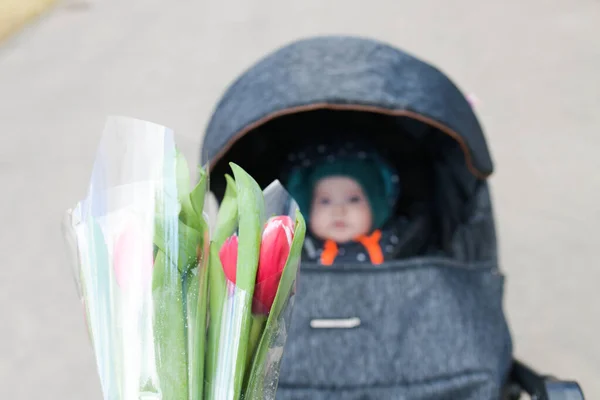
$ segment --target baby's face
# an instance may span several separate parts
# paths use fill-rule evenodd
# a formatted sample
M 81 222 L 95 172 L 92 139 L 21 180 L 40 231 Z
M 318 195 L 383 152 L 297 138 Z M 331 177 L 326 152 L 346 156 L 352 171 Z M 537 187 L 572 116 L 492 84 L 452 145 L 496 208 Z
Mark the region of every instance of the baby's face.
M 359 184 L 351 178 L 334 176 L 320 180 L 315 187 L 312 201 L 310 217 L 310 228 L 314 235 L 324 240 L 331 239 L 338 243 L 344 243 L 352 240 L 363 234 L 368 234 L 372 224 L 372 214 L 368 200 Z

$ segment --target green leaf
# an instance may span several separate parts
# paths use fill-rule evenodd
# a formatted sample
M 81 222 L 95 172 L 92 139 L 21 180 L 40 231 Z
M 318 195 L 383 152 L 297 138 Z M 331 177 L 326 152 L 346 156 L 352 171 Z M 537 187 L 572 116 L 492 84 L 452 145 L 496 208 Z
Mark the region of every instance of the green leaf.
M 238 208 L 236 184 L 232 177 L 228 175 L 225 176 L 227 184 L 225 194 L 218 211 L 215 231 L 213 237 L 212 241 L 216 243 L 218 249 L 220 249 L 223 244 L 235 231 L 238 225 Z
M 227 186 L 224 197 L 218 210 L 216 228 L 210 245 L 209 268 L 208 278 L 209 282 L 209 315 L 208 340 L 206 356 L 205 381 L 205 398 L 217 400 L 214 391 L 218 359 L 220 331 L 223 305 L 226 293 L 226 281 L 219 255 L 219 251 L 226 239 L 234 233 L 238 224 L 238 209 L 236 184 L 231 176 L 226 175 Z
M 245 391 L 244 398 L 251 399 L 259 399 L 266 398 L 264 377 L 267 369 L 279 369 L 278 364 L 273 367 L 267 365 L 267 358 L 270 347 L 285 322 L 282 317 L 283 312 L 290 296 L 293 286 L 297 276 L 306 230 L 306 224 L 303 216 L 298 209 L 296 213 L 296 223 L 294 236 L 288 258 L 285 265 L 275 299 L 267 320 L 263 334 L 255 354 Z M 269 385 L 269 394 L 273 394 L 276 390 L 276 386 Z M 279 363 L 281 359 L 275 361 Z
M 180 217 L 186 224 L 190 225 L 192 224 L 188 221 L 193 218 L 195 214 L 190 196 L 190 176 L 187 161 L 181 152 L 176 151 L 176 181 L 177 197 L 180 204 L 181 204 Z
M 201 400 L 203 393 L 206 331 L 207 313 L 208 289 L 208 275 L 209 239 L 208 230 L 205 230 L 205 235 L 199 250 L 199 255 L 198 266 L 190 270 L 186 276 L 187 292 L 187 325 L 188 333 L 187 335 L 188 343 L 189 400 Z
M 197 366 L 195 362 L 196 342 L 198 338 L 196 336 L 196 324 L 198 316 L 198 304 L 200 289 L 200 279 L 198 267 L 192 267 L 188 272 L 183 279 L 184 288 L 183 292 L 185 296 L 185 323 L 187 346 L 187 357 L 189 390 L 189 394 L 192 395 L 192 382 L 195 382 L 195 374 L 193 369 L 197 370 Z
M 190 267 L 196 263 L 197 253 L 197 249 L 202 240 L 202 232 L 209 229 L 203 221 L 200 225 L 201 229 L 197 230 L 187 225 L 180 221 L 177 221 L 177 228 L 173 227 L 173 217 L 168 218 L 165 222 L 162 216 L 156 216 L 156 225 L 154 239 L 154 245 L 161 251 L 171 257 L 177 254 L 177 267 L 182 275 L 186 274 Z M 177 230 L 177 237 L 169 236 L 174 234 L 175 229 Z M 170 227 L 165 223 L 169 222 Z
M 216 242 L 210 243 L 208 268 L 209 267 L 208 277 L 209 291 L 209 314 L 208 339 L 206 356 L 205 379 L 205 399 L 215 399 L 213 392 L 217 369 L 219 343 L 222 311 L 223 304 L 226 292 L 226 284 L 223 269 L 219 257 L 219 248 Z
M 176 150 L 176 160 L 175 158 L 176 166 L 176 183 L 180 200 L 187 195 L 190 191 L 190 178 L 189 169 L 187 161 L 182 153 L 178 150 Z
M 240 316 L 232 317 L 236 320 L 240 317 L 241 321 L 239 333 L 239 342 L 235 361 L 234 386 L 234 396 L 238 399 L 242 391 L 248 354 L 248 344 L 252 322 L 251 315 L 252 303 L 260 250 L 262 231 L 265 220 L 264 200 L 262 190 L 255 180 L 241 168 L 234 163 L 230 163 L 236 182 L 239 219 L 238 233 L 239 239 L 236 275 L 236 287 L 245 293 L 245 296 L 239 296 L 239 301 L 243 302 L 240 307 L 235 306 L 238 311 L 244 313 Z
M 194 188 L 191 193 L 186 193 L 181 200 L 182 202 L 182 208 L 180 214 L 180 220 L 185 224 L 198 231 L 202 231 L 202 223 L 204 219 L 203 214 L 206 190 L 207 190 L 207 174 L 201 173 L 199 181 Z
M 250 298 L 253 295 L 259 256 L 261 239 L 263 226 L 265 222 L 265 210 L 263 193 L 260 187 L 254 179 L 241 168 L 234 163 L 230 163 L 235 179 L 237 191 L 238 218 L 239 222 L 238 231 L 239 241 L 238 258 L 236 274 L 236 285 L 242 290 L 248 293 Z
M 204 170 L 200 169 L 200 176 L 197 184 L 190 194 L 191 203 L 196 216 L 199 221 L 202 217 L 205 201 L 205 196 L 207 188 L 207 183 L 208 177 Z
M 188 382 L 186 344 L 185 326 L 183 302 L 183 289 L 181 277 L 176 265 L 165 257 L 165 253 L 159 251 L 156 257 L 154 265 L 153 282 L 154 328 L 156 360 L 157 371 L 160 383 L 162 396 L 166 399 L 185 399 L 188 394 Z
M 251 326 L 246 364 L 246 371 L 251 371 L 252 363 L 257 349 L 264 332 L 265 325 L 267 321 L 267 315 L 257 314 L 252 316 Z M 250 374 L 246 373 L 246 377 Z

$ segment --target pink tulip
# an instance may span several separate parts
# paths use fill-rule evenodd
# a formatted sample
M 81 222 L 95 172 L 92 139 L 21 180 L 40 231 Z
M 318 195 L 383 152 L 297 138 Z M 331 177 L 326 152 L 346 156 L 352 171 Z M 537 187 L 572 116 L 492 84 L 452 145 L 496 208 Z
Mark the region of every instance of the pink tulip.
M 153 259 L 152 242 L 145 243 L 143 234 L 138 224 L 130 223 L 116 240 L 114 249 L 113 258 L 114 271 L 117 283 L 123 289 L 129 288 L 135 278 L 140 279 L 139 283 L 144 287 L 151 281 L 153 266 Z

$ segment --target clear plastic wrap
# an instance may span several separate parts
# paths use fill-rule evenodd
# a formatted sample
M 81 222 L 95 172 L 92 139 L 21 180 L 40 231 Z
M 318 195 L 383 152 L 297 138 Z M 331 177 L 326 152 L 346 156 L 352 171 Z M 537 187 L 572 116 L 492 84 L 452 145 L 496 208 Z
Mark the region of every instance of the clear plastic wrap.
M 95 162 L 87 196 L 66 214 L 63 226 L 74 269 L 79 294 L 83 304 L 104 398 L 108 400 L 201 399 L 202 395 L 207 299 L 208 224 L 203 208 L 208 182 L 203 170 L 198 184 L 191 190 L 188 166 L 183 157 L 176 149 L 173 134 L 169 129 L 152 123 L 123 117 L 114 117 L 107 120 Z
M 197 184 L 192 189 L 187 163 L 176 148 L 172 131 L 156 124 L 129 118 L 115 117 L 108 120 L 98 151 L 86 197 L 66 213 L 63 227 L 71 258 L 79 296 L 82 302 L 105 400 L 202 400 L 274 399 L 278 380 L 279 364 L 286 338 L 306 225 L 293 200 L 278 182 L 273 182 L 263 193 L 253 178 L 237 165 L 231 164 L 235 179 L 227 175 L 228 189 L 218 213 L 214 235 L 210 239 L 207 217 L 203 210 L 205 195 L 208 189 L 208 175 L 203 167 Z

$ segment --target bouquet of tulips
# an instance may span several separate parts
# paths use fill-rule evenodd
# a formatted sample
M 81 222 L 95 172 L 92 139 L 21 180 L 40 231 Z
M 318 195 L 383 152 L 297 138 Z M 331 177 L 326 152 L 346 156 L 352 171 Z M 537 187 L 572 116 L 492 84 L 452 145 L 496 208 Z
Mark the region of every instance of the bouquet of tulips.
M 263 192 L 253 178 L 237 165 L 231 164 L 234 177 L 226 176 L 228 185 L 211 239 L 204 205 L 208 182 L 206 169 L 200 168 L 198 182 L 192 188 L 186 159 L 177 151 L 172 132 L 164 127 L 144 121 L 121 117 L 108 119 L 94 166 L 87 197 L 67 212 L 63 227 L 72 257 L 77 286 L 95 356 L 104 400 L 274 399 L 279 367 L 286 338 L 306 225 L 294 202 L 277 181 Z

